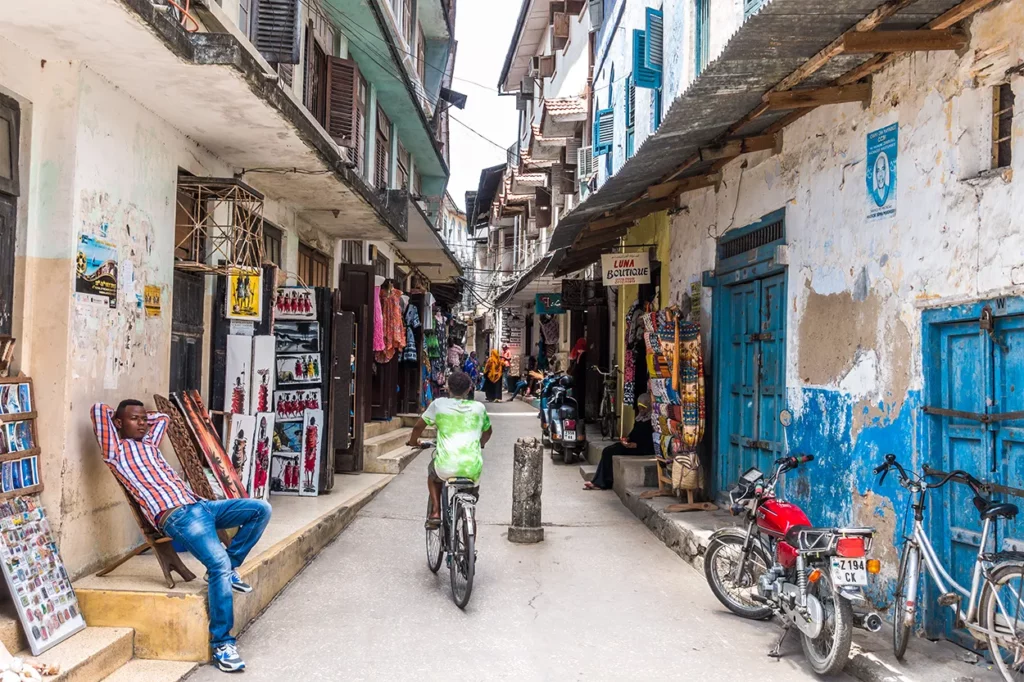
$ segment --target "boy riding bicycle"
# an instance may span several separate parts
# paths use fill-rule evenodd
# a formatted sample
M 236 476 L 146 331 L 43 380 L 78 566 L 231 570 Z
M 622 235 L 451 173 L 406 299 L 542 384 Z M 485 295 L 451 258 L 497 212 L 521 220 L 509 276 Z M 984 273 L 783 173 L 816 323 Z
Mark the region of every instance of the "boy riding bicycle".
M 430 497 L 431 511 L 426 523 L 429 529 L 440 525 L 441 506 L 440 501 L 443 481 L 450 478 L 467 478 L 478 482 L 483 468 L 482 450 L 492 435 L 490 420 L 484 405 L 472 398 L 473 384 L 469 376 L 462 371 L 454 371 L 447 381 L 450 398 L 438 398 L 431 403 L 414 427 L 407 444 L 413 447 L 419 447 L 419 438 L 429 425 L 437 428 L 437 445 L 433 459 L 428 468 L 428 486 Z

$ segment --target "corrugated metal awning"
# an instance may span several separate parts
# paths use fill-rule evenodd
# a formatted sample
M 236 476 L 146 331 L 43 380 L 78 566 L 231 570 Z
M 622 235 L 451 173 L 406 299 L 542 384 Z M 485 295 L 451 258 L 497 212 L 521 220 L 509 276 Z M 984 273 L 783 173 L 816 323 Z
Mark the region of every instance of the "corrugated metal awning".
M 765 95 L 873 12 L 898 7 L 902 8 L 876 24 L 880 30 L 921 28 L 959 4 L 962 0 L 885 0 L 771 0 L 737 30 L 718 58 L 703 71 L 671 105 L 658 131 L 646 139 L 638 151 L 622 168 L 569 214 L 563 217 L 552 236 L 549 249 L 557 252 L 550 271 L 571 272 L 591 263 L 630 228 L 624 224 L 582 235 L 590 223 L 642 197 L 649 186 L 671 176 L 676 180 L 707 175 L 711 171 L 715 161 L 698 161 L 679 173 L 680 166 L 706 148 L 722 142 L 726 136 L 755 136 L 782 126 L 793 111 L 769 111 L 747 122 L 738 133 L 735 126 L 761 106 Z M 880 58 L 863 54 L 840 54 L 829 58 L 807 78 L 799 81 L 802 87 L 826 86 L 859 66 Z M 671 200 L 638 206 L 653 212 L 668 208 Z

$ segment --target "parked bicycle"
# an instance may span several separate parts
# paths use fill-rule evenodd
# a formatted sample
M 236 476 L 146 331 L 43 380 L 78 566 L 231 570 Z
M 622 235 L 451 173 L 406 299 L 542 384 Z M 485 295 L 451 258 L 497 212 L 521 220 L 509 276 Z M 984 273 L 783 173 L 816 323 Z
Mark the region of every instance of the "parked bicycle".
M 450 478 L 444 482 L 441 498 L 441 521 L 440 526 L 426 529 L 426 548 L 428 567 L 436 574 L 440 568 L 443 558 L 447 557 L 453 601 L 460 609 L 464 609 L 469 602 L 473 586 L 476 554 L 475 543 L 476 526 L 475 519 L 475 506 L 479 496 L 478 484 L 470 478 Z M 422 441 L 421 448 L 435 447 L 434 442 Z M 428 497 L 427 518 L 432 511 Z
M 606 438 L 611 437 L 615 432 L 617 417 L 615 410 L 615 401 L 617 385 L 617 377 L 620 371 L 616 364 L 608 373 L 603 371 L 596 365 L 592 365 L 591 369 L 601 375 L 604 379 L 603 390 L 599 413 L 599 421 L 601 436 Z
M 883 463 L 874 470 L 882 482 L 890 470 L 896 469 L 900 485 L 912 493 L 911 507 L 914 513 L 913 529 L 903 547 L 894 602 L 893 646 L 896 657 L 902 661 L 914 623 L 922 561 L 939 594 L 938 603 L 953 610 L 957 623 L 968 631 L 975 640 L 987 647 L 995 664 L 1006 681 L 1024 681 L 1024 552 L 986 551 L 993 536 L 993 524 L 998 519 L 1013 519 L 1018 513 L 1018 507 L 1010 503 L 991 501 L 987 495 L 990 487 L 961 469 L 946 473 L 925 470 L 923 476 L 909 475 L 893 454 L 887 454 Z M 928 490 L 942 487 L 951 481 L 968 485 L 974 493 L 974 503 L 983 521 L 979 550 L 974 564 L 970 590 L 959 584 L 939 560 L 924 526 L 925 497 Z M 926 476 L 942 476 L 937 483 L 926 483 Z

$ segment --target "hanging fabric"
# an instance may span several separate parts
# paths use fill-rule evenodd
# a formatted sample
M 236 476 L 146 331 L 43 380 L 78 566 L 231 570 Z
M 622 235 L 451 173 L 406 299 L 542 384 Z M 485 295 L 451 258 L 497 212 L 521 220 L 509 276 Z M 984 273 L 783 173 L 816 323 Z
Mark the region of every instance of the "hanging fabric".
M 391 361 L 397 352 L 403 349 L 406 345 L 406 332 L 402 320 L 400 305 L 401 291 L 393 288 L 381 292 L 380 303 L 382 309 L 384 346 L 382 350 L 375 352 L 375 361 L 383 364 Z
M 373 350 L 376 352 L 385 350 L 383 311 L 381 303 L 381 291 L 379 286 L 374 287 L 374 318 L 373 341 Z

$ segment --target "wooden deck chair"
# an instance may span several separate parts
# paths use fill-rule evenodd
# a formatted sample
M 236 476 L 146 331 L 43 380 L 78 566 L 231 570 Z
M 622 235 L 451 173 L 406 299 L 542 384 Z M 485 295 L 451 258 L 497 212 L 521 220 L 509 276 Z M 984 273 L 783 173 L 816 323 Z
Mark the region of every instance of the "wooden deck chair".
M 151 548 L 162 570 L 168 589 L 174 588 L 175 582 L 171 572 L 175 572 L 187 583 L 197 578 L 182 561 L 172 546 L 171 539 L 155 528 L 142 513 L 138 503 L 127 489 L 121 483 L 120 479 L 115 476 L 128 502 L 130 508 L 144 538 L 144 542 L 120 558 L 103 568 L 97 575 L 102 577 L 108 574 L 132 558 Z
M 672 458 L 666 458 L 662 456 L 654 456 L 657 469 L 658 489 L 644 492 L 640 495 L 640 499 L 650 499 L 658 497 L 674 497 L 673 482 L 671 474 Z M 694 502 L 694 490 L 686 490 L 687 502 L 669 505 L 663 510 L 667 513 L 674 513 L 688 511 L 717 511 L 718 506 L 710 502 Z

